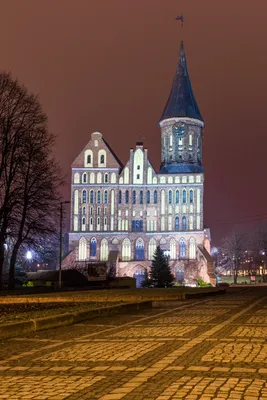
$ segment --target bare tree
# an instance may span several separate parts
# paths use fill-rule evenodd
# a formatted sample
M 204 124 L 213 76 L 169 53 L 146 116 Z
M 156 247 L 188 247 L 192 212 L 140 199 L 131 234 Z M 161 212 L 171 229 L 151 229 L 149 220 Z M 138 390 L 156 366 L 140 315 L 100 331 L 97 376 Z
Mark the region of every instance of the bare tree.
M 13 246 L 10 264 L 10 272 L 9 287 L 14 288 L 14 270 L 16 259 L 22 244 L 33 245 L 41 237 L 47 237 L 54 233 L 59 201 L 59 194 L 58 190 L 62 182 L 59 169 L 52 155 L 52 150 L 55 138 L 47 131 L 47 119 L 41 108 L 39 101 L 16 81 L 12 80 L 10 74 L 2 73 L 0 77 L 0 143 L 2 152 L 0 160 L 0 278 L 1 280 L 4 261 L 4 247 L 8 236 L 12 238 Z
M 221 247 L 225 257 L 224 268 L 230 270 L 234 277 L 234 283 L 237 284 L 237 277 L 240 270 L 242 261 L 246 247 L 247 241 L 247 237 L 244 233 L 239 231 L 233 230 L 230 234 L 223 239 Z

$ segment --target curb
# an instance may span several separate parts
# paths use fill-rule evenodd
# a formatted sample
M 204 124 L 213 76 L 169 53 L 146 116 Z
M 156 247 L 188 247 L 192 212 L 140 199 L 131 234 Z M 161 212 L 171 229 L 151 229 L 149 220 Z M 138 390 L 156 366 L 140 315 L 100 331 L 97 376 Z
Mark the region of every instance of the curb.
M 129 303 L 118 305 L 83 311 L 76 313 L 68 313 L 60 315 L 54 315 L 50 317 L 46 317 L 37 319 L 28 320 L 24 321 L 0 326 L 0 340 L 11 338 L 25 334 L 29 333 L 53 328 L 66 326 L 78 323 L 83 321 L 106 316 L 116 315 L 124 312 L 131 311 L 139 310 L 147 308 L 152 308 L 152 301 L 140 301 L 142 302 Z

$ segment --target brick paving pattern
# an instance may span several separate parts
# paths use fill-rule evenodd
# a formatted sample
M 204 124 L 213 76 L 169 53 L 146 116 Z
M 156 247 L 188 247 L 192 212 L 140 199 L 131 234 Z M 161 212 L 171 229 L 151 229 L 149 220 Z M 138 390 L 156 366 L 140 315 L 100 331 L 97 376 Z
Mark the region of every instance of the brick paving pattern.
M 267 399 L 267 290 L 257 287 L 229 293 L 225 295 L 181 302 L 168 308 L 161 308 L 93 320 L 70 326 L 34 333 L 0 342 L 0 399 L 15 400 L 120 400 L 169 400 L 186 399 L 190 400 L 233 399 L 248 400 Z

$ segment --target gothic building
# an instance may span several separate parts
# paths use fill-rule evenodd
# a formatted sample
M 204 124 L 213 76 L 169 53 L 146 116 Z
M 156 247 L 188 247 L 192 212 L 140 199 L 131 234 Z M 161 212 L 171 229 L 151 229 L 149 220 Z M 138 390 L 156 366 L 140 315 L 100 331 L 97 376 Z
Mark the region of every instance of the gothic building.
M 159 172 L 154 169 L 148 158 L 148 151 L 139 141 L 130 152 L 129 161 L 123 166 L 100 132 L 91 133 L 91 139 L 72 164 L 71 225 L 71 231 L 69 235 L 69 244 L 77 262 L 115 262 L 117 276 L 135 276 L 139 286 L 145 269 L 149 269 L 157 244 L 169 255 L 172 272 L 178 280 L 191 280 L 197 277 L 214 284 L 213 264 L 209 253 L 210 247 L 209 229 L 204 229 L 203 218 L 203 194 L 204 172 L 202 164 L 202 146 L 204 122 L 193 93 L 188 73 L 183 43 L 181 43 L 179 59 L 170 94 L 159 123 L 161 138 L 161 166 Z

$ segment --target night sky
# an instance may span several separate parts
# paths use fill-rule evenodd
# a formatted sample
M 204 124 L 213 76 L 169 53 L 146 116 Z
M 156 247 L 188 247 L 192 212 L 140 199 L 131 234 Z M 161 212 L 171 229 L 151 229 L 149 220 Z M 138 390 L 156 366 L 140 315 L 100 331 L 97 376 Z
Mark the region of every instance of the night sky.
M 241 0 L 52 0 L 1 0 L 0 45 L 0 69 L 10 71 L 34 93 L 39 94 L 43 108 L 48 116 L 50 130 L 58 136 L 56 154 L 64 173 L 70 177 L 70 165 L 89 140 L 91 132 L 99 129 L 123 163 L 128 160 L 130 148 L 142 137 L 148 150 L 149 158 L 157 170 L 160 163 L 160 132 L 157 124 L 169 94 L 176 65 L 180 41 L 184 40 L 190 77 L 195 96 L 206 124 L 204 135 L 205 194 L 204 207 L 205 224 L 211 228 L 213 244 L 218 245 L 220 240 L 233 226 L 238 227 L 267 218 L 266 154 L 267 140 L 267 77 L 267 53 L 266 48 L 267 26 L 267 0 L 245 1 Z M 183 12 L 185 16 L 184 29 L 174 18 Z M 70 182 L 64 189 L 65 200 L 70 198 Z

